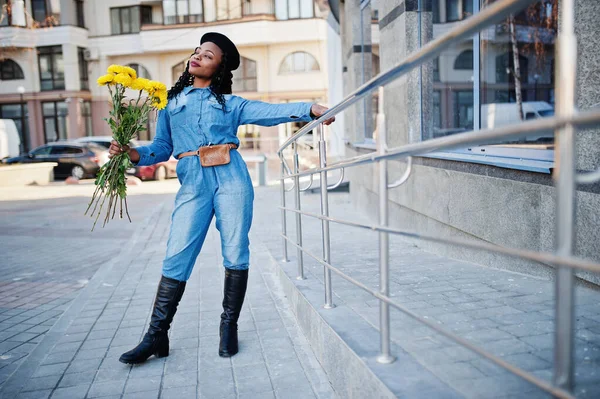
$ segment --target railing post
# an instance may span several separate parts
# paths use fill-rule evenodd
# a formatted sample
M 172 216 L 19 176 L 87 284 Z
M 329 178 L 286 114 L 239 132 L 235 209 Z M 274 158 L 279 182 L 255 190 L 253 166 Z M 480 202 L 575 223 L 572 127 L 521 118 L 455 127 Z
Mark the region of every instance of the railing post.
M 390 318 L 390 313 L 389 306 L 386 302 L 380 301 L 380 330 L 381 352 L 376 361 L 386 364 L 391 363 L 396 359 L 391 355 Z M 379 253 L 380 275 L 380 291 L 382 295 L 389 296 L 389 233 L 385 232 L 379 232 Z M 387 161 L 383 160 L 379 162 L 379 224 L 382 226 L 388 226 L 388 194 Z M 383 87 L 379 87 L 379 111 L 377 116 L 378 128 L 378 152 L 383 155 L 386 151 L 387 145 L 387 140 L 384 109 L 383 105 L 384 92 Z
M 296 239 L 298 247 L 297 252 L 297 263 L 298 269 L 297 280 L 304 280 L 303 259 L 303 252 L 300 248 L 302 247 L 302 237 L 301 214 L 296 212 Z M 295 197 L 295 208 L 298 212 L 301 210 L 300 197 L 300 179 L 299 175 L 294 177 L 295 185 L 294 189 Z M 293 142 L 294 160 L 294 172 L 296 175 L 299 171 L 299 157 L 298 152 L 297 143 Z
M 323 170 L 320 174 L 320 186 L 321 212 L 322 216 L 329 217 L 328 200 L 328 191 L 327 172 Z M 330 264 L 330 238 L 329 221 L 325 220 L 322 220 L 322 236 L 323 258 L 326 263 Z M 331 270 L 324 266 L 325 298 L 324 308 L 329 309 L 336 307 L 334 306 L 332 297 Z M 323 124 L 319 124 L 317 129 L 319 140 L 319 155 L 320 167 L 324 169 L 327 165 L 326 152 L 326 145 Z
M 281 210 L 282 226 L 282 231 L 283 239 L 282 237 L 283 251 L 283 257 L 282 262 L 289 262 L 288 255 L 288 245 L 286 237 L 287 237 L 287 222 L 286 211 L 283 209 Z M 281 202 L 282 208 L 286 207 L 285 188 L 285 181 L 282 179 L 285 175 L 285 168 L 282 159 L 281 162 L 281 179 L 280 183 L 281 197 Z
M 573 248 L 575 204 L 575 155 L 574 142 L 575 136 L 573 124 L 568 124 L 556 131 L 555 139 L 557 143 L 556 149 L 557 189 L 557 255 L 565 257 L 571 256 Z M 556 304 L 554 370 L 553 382 L 556 386 L 569 391 L 573 390 L 574 360 L 574 335 L 574 277 L 572 268 L 558 265 L 555 286 Z M 575 5 L 573 0 L 561 0 L 561 27 L 556 44 L 557 53 L 556 58 L 557 81 L 556 112 L 557 116 L 570 119 L 574 114 L 574 105 L 576 78 L 577 43 L 574 33 L 574 9 Z

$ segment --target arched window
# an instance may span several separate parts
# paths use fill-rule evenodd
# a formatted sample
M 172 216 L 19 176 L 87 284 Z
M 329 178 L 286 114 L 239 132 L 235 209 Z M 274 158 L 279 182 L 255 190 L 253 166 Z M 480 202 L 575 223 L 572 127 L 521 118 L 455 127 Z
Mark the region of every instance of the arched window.
M 457 70 L 473 70 L 473 51 L 471 50 L 466 50 L 459 54 L 455 61 L 454 65 L 454 69 Z
M 173 66 L 172 67 L 172 84 L 175 85 L 175 84 L 179 79 L 185 70 L 187 59 Z
M 257 76 L 256 61 L 243 57 L 241 57 L 241 62 L 239 68 L 233 72 L 233 85 L 232 89 L 234 92 L 257 91 Z
M 135 63 L 130 63 L 132 64 L 127 65 L 136 71 L 138 77 L 142 78 L 151 79 L 150 73 L 148 71 L 145 67 L 139 64 Z
M 280 66 L 279 70 L 279 74 L 296 73 L 302 73 L 316 71 L 321 70 L 317 61 L 311 54 L 304 52 L 295 52 L 286 56 Z
M 14 61 L 10 59 L 5 59 L 4 61 L 0 61 L 0 80 L 11 80 L 24 79 L 24 75 L 22 70 L 18 64 Z

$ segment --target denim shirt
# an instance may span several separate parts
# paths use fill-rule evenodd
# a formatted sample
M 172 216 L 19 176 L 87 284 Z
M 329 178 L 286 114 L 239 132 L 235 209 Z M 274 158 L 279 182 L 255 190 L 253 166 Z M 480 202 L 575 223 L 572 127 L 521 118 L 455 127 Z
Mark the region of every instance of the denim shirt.
M 137 147 L 140 159 L 137 165 L 141 166 L 154 164 L 168 160 L 172 153 L 175 157 L 184 152 L 197 150 L 199 146 L 232 143 L 239 144 L 237 132 L 239 125 L 252 124 L 266 126 L 273 126 L 283 123 L 295 121 L 307 122 L 311 120 L 310 111 L 312 104 L 299 102 L 294 103 L 274 104 L 249 100 L 233 95 L 225 95 L 225 110 L 217 101 L 208 88 L 196 88 L 188 86 L 175 98 L 170 100 L 166 108 L 158 113 L 156 136 L 150 145 Z

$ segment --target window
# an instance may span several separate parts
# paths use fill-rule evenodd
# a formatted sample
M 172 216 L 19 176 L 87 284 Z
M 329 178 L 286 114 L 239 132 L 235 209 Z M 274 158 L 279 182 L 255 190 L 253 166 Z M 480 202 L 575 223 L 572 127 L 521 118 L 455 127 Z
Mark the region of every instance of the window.
M 141 65 L 136 63 L 133 63 L 128 65 L 130 67 L 135 70 L 138 77 L 142 78 L 151 79 L 150 73 L 148 71 L 145 67 Z
M 31 152 L 32 155 L 38 157 L 43 156 L 49 156 L 52 148 L 51 146 L 43 146 L 36 149 Z
M 76 16 L 77 21 L 77 25 L 78 27 L 85 28 L 84 17 L 84 4 L 83 0 L 75 0 Z
M 241 57 L 241 61 L 240 66 L 237 70 L 233 71 L 233 91 L 238 92 L 257 91 L 257 78 L 256 61 L 243 57 Z
M 80 90 L 89 90 L 89 85 L 88 66 L 88 62 L 85 58 L 85 53 L 86 49 L 82 48 L 78 48 L 79 73 L 80 75 Z
M 39 57 L 38 58 L 40 74 L 41 90 L 64 90 L 65 86 L 64 67 L 62 50 L 62 46 L 51 46 L 47 47 L 39 47 L 38 50 Z
M 21 139 L 21 146 L 20 151 L 25 154 L 29 149 L 29 140 L 28 117 L 28 108 L 25 102 L 18 104 L 0 104 L 0 119 L 12 119 L 15 123 Z
M 280 20 L 292 19 L 309 18 L 314 18 L 314 4 L 313 0 L 275 0 L 275 10 L 276 18 Z
M 60 12 L 61 14 L 60 5 L 61 1 L 51 0 L 31 0 L 32 14 L 34 21 L 34 27 L 45 27 L 59 25 L 60 23 Z
M 311 55 L 305 52 L 295 52 L 290 54 L 285 58 L 280 66 L 279 70 L 279 74 L 294 73 L 301 73 L 315 71 L 320 71 L 319 65 L 316 59 Z
M 5 59 L 4 61 L 0 61 L 0 80 L 15 80 L 24 79 L 24 75 L 22 70 L 18 64 L 14 61 L 10 59 Z
M 444 51 L 433 63 L 433 80 L 423 79 L 423 101 L 430 102 L 422 108 L 432 110 L 431 125 L 423 125 L 422 138 L 429 139 L 471 130 L 489 129 L 554 115 L 554 45 L 557 35 L 557 12 L 560 0 L 544 0 L 535 2 L 513 18 L 503 20 L 495 26 L 477 35 L 470 41 L 464 42 Z M 472 155 L 485 151 L 486 160 L 473 161 L 494 164 L 493 155 L 502 153 L 504 165 L 508 163 L 515 168 L 549 173 L 552 164 L 554 143 L 553 132 L 541 132 L 520 140 L 455 151 Z M 474 11 L 498 0 L 434 1 L 432 13 L 444 16 L 436 7 L 445 7 L 446 20 L 465 18 Z M 438 29 L 433 29 L 435 40 Z M 478 46 L 479 51 L 473 52 L 474 46 Z
M 454 65 L 454 69 L 459 70 L 473 70 L 473 51 L 471 50 L 466 50 L 459 54 L 459 55 L 456 59 Z
M 131 6 L 133 7 L 110 8 L 111 22 L 111 31 L 113 35 L 123 34 L 140 33 L 141 25 L 147 23 L 151 23 L 152 9 L 148 6 Z
M 64 102 L 42 102 L 42 111 L 44 122 L 45 143 L 68 139 L 68 134 L 67 118 L 68 116 L 68 104 Z
M 81 115 L 84 122 L 85 132 L 86 136 L 93 136 L 92 111 L 91 113 L 91 102 L 89 101 L 83 101 L 81 111 Z
M 65 146 L 53 145 L 55 146 L 51 146 L 51 149 L 50 154 L 53 155 L 79 155 L 83 154 L 83 149 L 78 147 Z
M 242 18 L 242 0 L 215 0 L 216 20 L 222 20 L 237 19 Z
M 25 11 L 25 4 L 24 0 L 0 0 L 0 26 L 26 26 Z
M 164 25 L 191 23 L 198 23 L 203 22 L 203 4 L 202 0 L 163 0 Z
M 176 82 L 177 82 L 185 70 L 187 60 L 181 62 L 177 64 L 172 67 L 172 80 L 174 86 Z

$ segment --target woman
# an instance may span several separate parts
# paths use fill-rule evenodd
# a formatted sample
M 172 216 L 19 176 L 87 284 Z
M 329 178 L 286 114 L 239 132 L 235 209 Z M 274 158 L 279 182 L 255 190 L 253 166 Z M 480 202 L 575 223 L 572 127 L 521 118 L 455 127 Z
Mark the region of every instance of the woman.
M 114 140 L 110 148 L 111 157 L 127 150 L 134 164 L 148 165 L 166 161 L 172 154 L 179 159 L 177 173 L 181 186 L 176 197 L 166 254 L 148 331 L 139 345 L 119 358 L 121 362 L 131 364 L 142 363 L 153 354 L 158 357 L 168 356 L 169 348 L 168 331 L 213 217 L 216 216 L 216 226 L 220 233 L 225 272 L 223 311 L 221 316 L 219 356 L 230 357 L 238 353 L 237 324 L 247 285 L 249 262 L 249 244 L 248 235 L 252 220 L 253 188 L 245 163 L 236 149 L 239 142 L 236 136 L 238 126 L 245 124 L 269 126 L 295 121 L 308 121 L 323 114 L 328 108 L 315 104 L 305 103 L 271 104 L 248 100 L 232 95 L 232 71 L 240 65 L 240 56 L 234 44 L 224 35 L 212 32 L 204 35 L 198 48 L 188 61 L 186 69 L 175 85 L 169 91 L 167 108 L 159 113 L 155 139 L 151 145 L 134 148 L 121 147 Z

